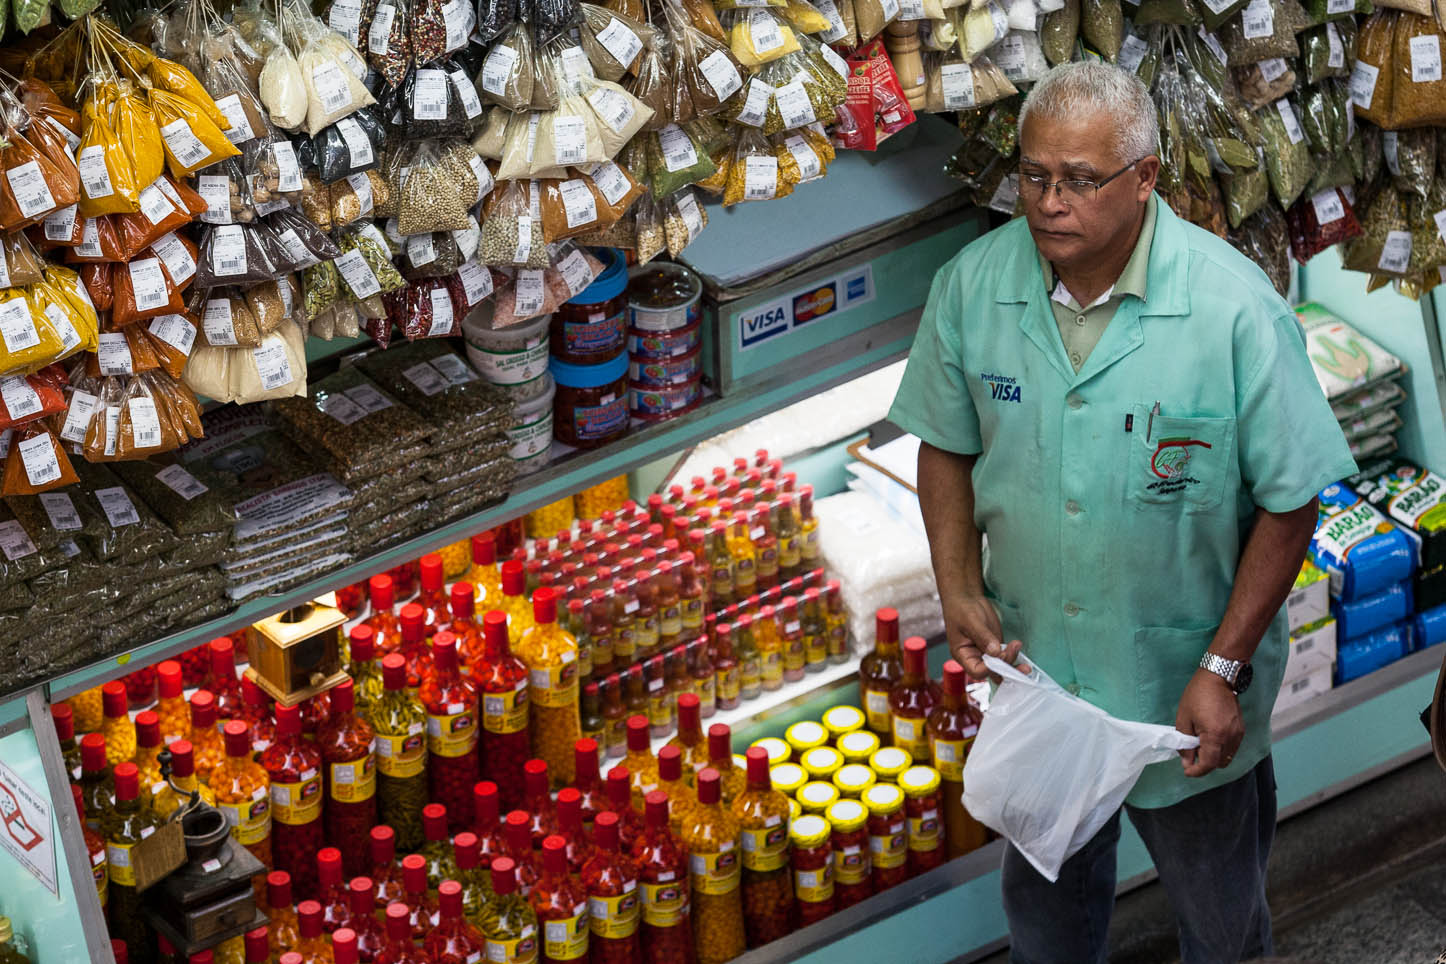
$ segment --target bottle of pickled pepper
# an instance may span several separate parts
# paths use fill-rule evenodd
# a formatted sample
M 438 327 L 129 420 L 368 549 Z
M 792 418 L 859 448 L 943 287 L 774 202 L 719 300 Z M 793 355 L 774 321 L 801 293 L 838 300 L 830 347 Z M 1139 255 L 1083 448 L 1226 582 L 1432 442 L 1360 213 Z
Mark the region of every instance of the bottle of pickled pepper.
M 486 949 L 485 937 L 463 916 L 463 887 L 457 880 L 446 880 L 438 887 L 438 899 L 440 915 L 440 924 L 427 935 L 422 946 L 430 954 L 434 964 L 467 964 L 483 960 Z
M 631 858 L 620 852 L 619 816 L 610 810 L 598 814 L 593 833 L 594 852 L 582 868 L 580 878 L 588 898 L 592 964 L 641 964 L 641 953 L 638 931 L 641 910 L 638 889 L 638 868 Z
M 100 733 L 88 733 L 81 739 L 82 769 L 80 784 L 86 815 L 86 825 L 93 830 L 99 830 L 103 816 L 114 807 L 114 785 L 112 772 L 106 762 L 106 740 Z
M 271 843 L 274 868 L 290 873 L 295 894 L 305 900 L 314 899 L 317 891 L 315 855 L 324 841 L 323 808 L 324 799 L 321 752 L 301 736 L 300 706 L 278 706 L 276 710 L 277 728 L 275 742 L 262 753 L 260 762 L 266 771 L 270 782 L 271 812 Z
M 697 777 L 697 804 L 685 818 L 682 837 L 690 852 L 692 891 L 692 916 L 698 964 L 721 964 L 741 954 L 747 948 L 741 895 L 740 822 L 722 805 L 719 773 L 707 767 Z
M 406 687 L 405 659 L 394 652 L 383 658 L 382 666 L 385 689 L 381 698 L 371 708 L 369 721 L 375 734 L 378 819 L 396 833 L 396 846 L 408 852 L 421 845 L 422 839 L 421 812 L 428 799 L 427 778 L 427 716 L 425 708 Z
M 81 822 L 81 828 L 87 851 L 88 861 L 91 868 L 98 899 L 103 912 L 107 908 L 109 875 L 107 859 L 107 845 L 104 837 L 98 832 L 87 825 L 85 810 L 79 786 L 72 784 L 71 789 L 74 806 Z
M 100 732 L 105 737 L 107 766 L 113 767 L 120 763 L 132 760 L 135 756 L 137 739 L 134 725 L 129 715 L 128 699 L 124 684 L 116 679 L 103 685 L 102 690 L 104 715 Z
M 495 859 L 492 868 L 492 875 L 494 895 L 482 917 L 482 929 L 486 942 L 486 960 L 491 964 L 532 964 L 537 961 L 539 940 L 536 915 L 527 900 L 519 891 L 514 860 L 506 856 Z
M 325 835 L 328 843 L 340 850 L 345 871 L 350 877 L 359 874 L 365 870 L 368 832 L 377 821 L 376 782 L 376 762 L 373 748 L 375 735 L 370 725 L 354 711 L 354 680 L 346 679 L 331 690 L 332 716 L 319 732 L 317 742 L 322 755 L 326 790 L 325 813 Z
M 224 727 L 225 756 L 211 773 L 210 787 L 215 796 L 218 809 L 225 815 L 234 838 L 269 869 L 274 867 L 272 856 L 272 816 L 268 771 L 253 759 L 248 725 L 242 720 L 229 720 Z
M 982 721 L 982 714 L 967 693 L 968 677 L 960 664 L 951 659 L 944 663 L 940 702 L 930 711 L 927 727 L 931 760 L 941 779 L 941 797 L 948 860 L 982 847 L 988 838 L 986 828 L 967 813 L 962 802 L 963 784 L 962 775 L 968 754 Z
M 541 960 L 547 964 L 554 962 L 590 961 L 588 906 L 586 891 L 570 874 L 566 854 L 566 842 L 561 836 L 553 835 L 544 839 L 542 847 L 542 875 L 528 897 L 542 931 Z
M 885 607 L 877 611 L 876 619 L 875 649 L 864 656 L 860 663 L 859 678 L 861 700 L 869 729 L 884 739 L 893 739 L 892 715 L 889 702 L 889 691 L 903 676 L 903 665 L 899 649 L 899 618 L 896 609 Z
M 374 962 L 384 946 L 385 935 L 376 915 L 374 892 L 374 883 L 370 877 L 359 876 L 352 879 L 347 886 L 349 914 L 343 926 L 355 933 L 358 956 L 365 961 Z
M 526 664 L 513 653 L 509 644 L 506 612 L 494 609 L 484 614 L 482 626 L 484 641 L 481 658 L 470 665 L 470 676 L 481 702 L 483 725 L 479 741 L 482 777 L 497 784 L 505 807 L 514 807 L 521 801 L 524 765 L 531 755 L 531 740 L 529 732 L 529 676 Z
M 131 961 L 141 964 L 150 964 L 156 956 L 155 934 L 143 918 L 132 852 L 134 847 L 161 827 L 161 820 L 141 800 L 138 768 L 132 762 L 122 762 L 115 767 L 115 806 L 102 817 L 101 832 L 107 841 L 107 865 L 109 877 L 108 897 L 112 934 L 126 942 Z
M 452 844 L 448 836 L 449 822 L 446 809 L 443 805 L 433 803 L 422 809 L 424 843 L 418 852 L 426 861 L 427 886 L 431 890 L 436 890 L 443 880 L 459 878 L 459 869 L 456 863 Z
M 911 637 L 903 642 L 903 676 L 890 690 L 889 700 L 892 722 L 894 746 L 907 750 L 914 760 L 929 760 L 929 746 L 927 734 L 927 717 L 939 700 L 939 685 L 928 679 L 926 662 L 927 644 L 922 637 Z
M 533 616 L 535 623 L 523 636 L 516 653 L 529 668 L 533 747 L 534 754 L 547 762 L 554 787 L 565 786 L 573 780 L 573 747 L 580 734 L 576 641 L 557 625 L 557 593 L 544 586 L 533 597 Z
M 689 904 L 691 867 L 687 848 L 669 830 L 668 798 L 663 791 L 652 791 L 645 800 L 645 833 L 634 845 L 632 854 L 639 868 L 639 881 L 643 899 L 642 941 L 645 964 L 692 964 L 696 959 Z
M 449 632 L 438 632 L 432 644 L 432 656 L 417 694 L 427 713 L 428 750 L 430 758 L 428 773 L 431 800 L 446 807 L 448 827 L 454 833 L 472 825 L 472 788 L 479 778 L 478 739 L 478 700 L 474 684 L 460 673 L 454 636 Z

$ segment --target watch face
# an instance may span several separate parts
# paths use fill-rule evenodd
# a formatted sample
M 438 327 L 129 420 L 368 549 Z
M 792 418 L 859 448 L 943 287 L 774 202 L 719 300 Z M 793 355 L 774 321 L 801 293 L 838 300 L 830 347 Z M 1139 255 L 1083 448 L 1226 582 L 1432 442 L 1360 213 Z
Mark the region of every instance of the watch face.
M 1251 664 L 1245 663 L 1239 670 L 1234 686 L 1234 690 L 1237 695 L 1242 694 L 1247 690 L 1253 679 L 1253 668 Z

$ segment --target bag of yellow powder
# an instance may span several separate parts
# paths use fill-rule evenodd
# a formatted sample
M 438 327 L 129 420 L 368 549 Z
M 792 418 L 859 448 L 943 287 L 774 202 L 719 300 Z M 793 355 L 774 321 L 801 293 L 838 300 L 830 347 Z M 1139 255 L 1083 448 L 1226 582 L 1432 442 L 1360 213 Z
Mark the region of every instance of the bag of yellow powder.
M 80 174 L 81 196 L 78 209 L 81 217 L 91 218 L 114 213 L 133 213 L 139 211 L 140 184 L 136 180 L 135 168 L 111 123 L 109 106 L 92 96 L 83 104 L 84 130 L 76 157 Z
M 152 89 L 150 96 L 153 113 L 164 140 L 168 167 L 174 178 L 184 178 L 229 157 L 239 156 L 240 152 L 202 110 L 188 99 L 164 90 Z
M 209 119 L 221 131 L 229 129 L 231 123 L 196 77 L 184 67 L 172 61 L 156 57 L 147 67 L 147 75 L 154 87 L 166 91 L 186 100 Z
M 752 9 L 727 14 L 731 49 L 736 59 L 746 67 L 755 68 L 800 49 L 792 29 L 767 9 Z
M 785 147 L 772 145 L 757 131 L 745 130 L 740 133 L 723 199 L 724 206 L 753 201 L 764 201 L 788 196 L 800 179 L 799 164 Z
M 60 356 L 64 348 L 59 332 L 44 309 L 51 304 L 50 299 L 36 294 L 33 289 L 6 289 L 0 299 L 0 375 L 27 374 L 37 370 Z
M 832 26 L 831 20 L 806 0 L 786 0 L 786 6 L 778 12 L 796 31 L 808 34 L 827 32 Z
M 166 162 L 166 147 L 151 107 L 131 83 L 121 80 L 111 82 L 111 92 L 106 92 L 103 85 L 97 92 L 98 101 L 111 104 L 110 125 L 133 169 L 136 185 L 149 186 L 162 175 Z

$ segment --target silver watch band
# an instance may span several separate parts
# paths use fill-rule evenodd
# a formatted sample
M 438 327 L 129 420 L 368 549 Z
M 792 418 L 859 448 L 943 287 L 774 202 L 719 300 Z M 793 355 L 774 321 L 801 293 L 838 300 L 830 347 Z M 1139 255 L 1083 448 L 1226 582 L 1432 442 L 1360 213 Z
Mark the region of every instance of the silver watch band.
M 1207 651 L 1202 657 L 1199 667 L 1221 677 L 1233 688 L 1245 663 L 1225 658 Z

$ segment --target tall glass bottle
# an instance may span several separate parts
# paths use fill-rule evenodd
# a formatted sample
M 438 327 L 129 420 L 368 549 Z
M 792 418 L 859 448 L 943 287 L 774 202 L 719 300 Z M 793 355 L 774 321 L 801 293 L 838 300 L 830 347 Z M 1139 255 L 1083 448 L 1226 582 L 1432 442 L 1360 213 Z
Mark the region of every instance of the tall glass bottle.
M 272 956 L 276 957 L 295 948 L 300 939 L 298 918 L 293 901 L 290 875 L 282 871 L 274 871 L 266 875 L 263 905 L 269 919 L 268 932 Z
M 61 747 L 67 776 L 72 783 L 77 783 L 81 779 L 82 767 L 81 752 L 79 744 L 75 737 L 73 710 L 69 703 L 61 702 L 51 706 L 52 721 Z
M 190 702 L 192 718 L 192 734 L 191 741 L 195 754 L 195 772 L 204 785 L 210 785 L 211 776 L 215 768 L 222 760 L 225 754 L 223 735 L 217 725 L 215 698 L 209 691 L 202 689 L 193 693 Z
M 471 540 L 472 566 L 465 577 L 466 581 L 477 587 L 476 605 L 483 608 L 497 608 L 502 593 L 501 576 L 497 566 L 495 536 L 489 531 L 473 536 Z
M 373 964 L 384 946 L 385 936 L 375 912 L 374 884 L 371 878 L 364 876 L 352 878 L 347 887 L 349 913 L 343 926 L 355 934 L 359 961 Z
M 317 903 L 321 906 L 322 930 L 330 935 L 343 926 L 350 914 L 349 897 L 344 878 L 341 853 L 335 847 L 325 847 L 318 851 L 315 858 L 318 887 Z
M 105 838 L 96 830 L 87 825 L 85 810 L 79 785 L 71 784 L 73 804 L 80 819 L 82 832 L 99 902 L 103 912 L 107 908 L 109 875 L 107 859 L 107 846 Z
M 466 830 L 454 838 L 454 857 L 457 868 L 457 882 L 461 885 L 462 911 L 469 921 L 476 922 L 489 897 L 490 881 L 489 871 L 481 865 L 480 845 L 476 834 Z
M 504 807 L 515 807 L 522 797 L 523 767 L 531 752 L 529 728 L 529 676 L 526 664 L 514 655 L 509 644 L 506 612 L 493 609 L 483 616 L 484 645 L 480 659 L 470 665 L 470 674 L 481 702 L 483 725 L 479 741 L 482 777 L 498 785 Z
M 627 751 L 622 764 L 629 772 L 633 791 L 632 804 L 634 809 L 641 810 L 647 794 L 656 789 L 658 780 L 658 764 L 651 751 L 651 737 L 648 717 L 636 713 L 626 721 L 627 735 Z
M 772 606 L 765 605 L 760 608 L 756 619 L 752 620 L 752 633 L 759 655 L 761 688 L 766 691 L 773 691 L 780 688 L 784 679 L 783 642 Z M 742 623 L 744 617 L 740 617 L 739 622 Z
M 451 842 L 448 835 L 449 823 L 447 811 L 444 805 L 434 803 L 426 806 L 422 812 L 424 842 L 418 853 L 426 862 L 427 885 L 430 890 L 436 890 L 441 881 L 458 878 L 459 874 Z
M 161 740 L 160 723 L 155 711 L 147 710 L 138 714 L 135 721 L 137 744 L 134 761 L 138 769 L 143 790 L 143 801 L 149 805 L 151 800 L 164 786 L 158 757 L 163 748 Z
M 100 732 L 105 737 L 107 765 L 111 767 L 134 758 L 137 744 L 135 728 L 129 714 L 129 702 L 124 684 L 116 679 L 102 685 L 103 709 L 103 719 Z
M 322 754 L 326 792 L 325 811 L 325 832 L 327 843 L 340 850 L 346 874 L 353 877 L 365 870 L 367 834 L 377 821 L 375 735 L 371 725 L 354 711 L 354 680 L 345 679 L 331 690 L 331 717 L 319 732 L 317 744 Z
M 587 683 L 581 688 L 580 705 L 580 731 L 582 739 L 590 740 L 595 746 L 600 745 L 604 737 L 604 729 L 606 724 L 601 711 L 601 698 L 599 681 L 595 680 Z
M 270 951 L 269 940 L 269 929 L 266 924 L 246 932 L 243 943 L 246 964 L 269 964 L 273 959 Z
M 429 638 L 450 620 L 449 598 L 446 593 L 442 559 L 438 553 L 428 553 L 419 559 L 419 573 L 420 591 L 414 602 L 423 607 L 427 638 Z
M 698 772 L 708 765 L 708 747 L 701 723 L 701 701 L 694 693 L 683 693 L 676 701 L 678 720 L 677 734 L 668 741 L 667 746 L 677 746 L 682 753 L 685 775 L 690 783 Z
M 490 887 L 490 868 L 492 860 L 503 852 L 502 834 L 504 829 L 500 819 L 500 805 L 499 788 L 492 781 L 480 781 L 474 788 L 474 811 L 475 823 L 474 830 L 477 840 L 479 869 Z
M 806 669 L 806 644 L 797 597 L 785 596 L 778 611 L 776 622 L 781 639 L 783 656 L 783 680 L 795 683 L 804 677 Z
M 323 794 L 321 753 L 314 745 L 301 736 L 300 706 L 278 706 L 276 710 L 277 728 L 275 742 L 262 754 L 260 762 L 266 771 L 270 782 L 273 866 L 290 874 L 297 897 L 309 900 L 315 897 L 317 889 L 315 855 L 324 840 L 322 817 Z
M 269 869 L 274 867 L 272 856 L 272 818 L 269 777 L 266 768 L 253 760 L 248 725 L 241 720 L 230 720 L 224 727 L 225 756 L 211 773 L 210 788 L 215 795 L 218 807 L 226 817 L 233 837 Z
M 790 808 L 788 798 L 772 786 L 767 751 L 760 747 L 751 747 L 747 752 L 747 787 L 732 803 L 731 811 L 739 823 L 743 870 L 742 897 L 748 947 L 757 947 L 786 935 L 791 931 L 790 910 L 793 903 L 792 879 L 789 867 L 788 837 Z
M 587 897 L 582 885 L 570 876 L 566 852 L 566 841 L 561 836 L 551 835 L 544 840 L 542 848 L 542 876 L 528 897 L 543 933 L 541 960 L 547 964 L 555 962 L 590 961 Z
M 717 709 L 716 668 L 705 637 L 693 641 L 687 645 L 687 667 L 691 677 L 690 691 L 698 698 L 702 719 L 712 718 Z
M 143 918 L 132 854 L 133 847 L 161 825 L 160 819 L 141 800 L 138 768 L 132 762 L 122 762 L 115 767 L 115 806 L 103 816 L 101 831 L 106 839 L 111 933 L 126 942 L 130 960 L 136 964 L 148 964 L 156 958 L 155 934 Z
M 452 585 L 449 605 L 450 619 L 442 627 L 457 637 L 460 663 L 466 672 L 470 672 L 471 666 L 481 660 L 485 649 L 483 626 L 476 616 L 474 592 L 476 588 L 463 580 Z
M 535 754 L 547 762 L 554 787 L 564 786 L 573 780 L 573 745 L 580 736 L 576 641 L 556 625 L 557 596 L 553 590 L 544 588 L 534 595 L 533 607 L 534 626 L 527 631 L 518 647 L 518 655 L 529 668 L 533 745 Z
M 525 574 L 521 563 L 514 560 L 510 560 L 502 565 L 501 574 L 502 596 L 494 608 L 498 608 L 507 613 L 509 624 L 509 637 L 515 640 L 521 640 L 524 635 L 533 625 L 533 613 L 526 594 Z
M 645 659 L 637 617 L 639 603 L 627 580 L 621 578 L 612 580 L 611 617 L 613 629 L 613 654 L 614 666 L 622 668 L 631 666 Z
M 397 902 L 387 906 L 385 914 L 385 929 L 387 940 L 377 959 L 377 964 L 433 964 L 431 958 L 424 949 L 416 945 L 413 939 L 410 919 L 411 911 L 406 903 Z
M 559 791 L 556 804 L 557 822 L 556 834 L 565 841 L 565 854 L 569 871 L 575 875 L 579 873 L 583 864 L 591 854 L 592 845 L 584 831 L 581 806 L 581 795 L 575 788 L 569 787 Z
M 614 811 L 599 813 L 593 832 L 594 853 L 583 866 L 580 877 L 588 898 L 591 952 L 594 964 L 640 964 L 641 954 L 638 931 L 640 912 L 638 889 L 638 869 L 632 859 L 620 852 L 619 817 Z
M 726 525 L 722 520 L 711 522 L 706 548 L 706 561 L 709 574 L 709 592 L 712 609 L 716 611 L 732 603 L 738 598 L 746 598 L 746 593 L 739 597 L 735 583 L 734 560 L 729 544 Z
M 685 820 L 682 835 L 691 855 L 692 907 L 693 928 L 699 964 L 722 964 L 746 950 L 742 902 L 740 893 L 741 871 L 739 848 L 740 822 L 721 804 L 720 781 L 718 772 L 706 767 L 698 776 L 697 805 Z
M 820 563 L 820 551 L 817 528 L 818 524 L 813 512 L 813 488 L 810 484 L 800 487 L 798 495 L 800 558 L 801 566 L 806 571 L 814 568 Z
M 378 574 L 368 580 L 368 592 L 371 612 L 363 622 L 375 631 L 375 651 L 383 656 L 397 651 L 401 643 L 400 624 L 394 611 L 395 603 L 395 589 L 392 577 L 386 574 Z
M 364 715 L 368 713 L 371 705 L 380 697 L 384 687 L 376 651 L 376 635 L 372 627 L 360 622 L 349 633 L 349 647 L 350 657 L 347 667 L 347 672 L 354 682 L 354 707 Z
M 740 701 L 740 682 L 739 665 L 735 655 L 733 640 L 733 629 L 731 623 L 719 622 L 715 629 L 714 686 L 716 710 L 730 710 L 736 708 Z
M 428 892 L 426 872 L 426 859 L 417 853 L 403 857 L 402 864 L 403 879 L 413 940 L 420 943 L 429 931 L 437 926 L 440 920 L 440 911 L 435 896 Z
M 647 795 L 644 834 L 634 845 L 632 854 L 639 868 L 639 882 L 643 900 L 642 940 L 645 964 L 692 964 L 696 960 L 689 905 L 690 887 L 690 863 L 688 850 L 670 831 L 667 794 L 660 790 Z
M 633 577 L 628 584 L 630 604 L 636 600 L 637 607 L 633 614 L 638 659 L 645 659 L 662 651 L 661 622 L 650 571 L 639 567 L 633 570 Z
M 892 738 L 893 726 L 888 693 L 903 676 L 903 665 L 899 648 L 899 617 L 896 609 L 885 606 L 876 613 L 875 649 L 860 661 L 859 678 L 861 701 L 869 729 L 884 738 Z
M 697 551 L 686 551 L 679 556 L 677 566 L 679 606 L 681 633 L 684 637 L 695 637 L 703 631 L 708 592 L 700 577 L 698 568 L 701 557 Z M 701 549 L 703 544 L 701 537 L 688 543 Z
M 540 875 L 539 859 L 533 847 L 530 829 L 531 816 L 521 809 L 508 813 L 503 825 L 503 854 L 512 860 L 516 866 L 517 886 L 524 896 L 529 895 Z M 495 872 L 496 859 L 493 863 Z
M 749 522 L 749 538 L 754 548 L 756 560 L 756 584 L 759 591 L 776 587 L 780 582 L 780 556 L 778 535 L 774 529 L 769 506 L 760 504 L 753 508 Z
M 962 775 L 968 754 L 982 721 L 982 714 L 966 692 L 968 677 L 960 664 L 951 659 L 945 662 L 939 703 L 929 713 L 927 723 L 930 758 L 941 779 L 941 793 L 947 855 L 950 860 L 977 848 L 987 842 L 987 830 L 967 812 L 962 803 L 963 784 Z
M 506 856 L 495 859 L 492 866 L 493 897 L 482 917 L 482 928 L 486 942 L 486 960 L 492 964 L 532 964 L 537 961 L 539 940 L 536 915 L 527 900 L 519 891 L 514 860 Z
M 651 579 L 655 604 L 658 614 L 660 647 L 675 645 L 685 638 L 679 580 L 677 569 L 671 561 L 665 560 L 658 563 Z
M 673 732 L 674 722 L 674 707 L 669 695 L 667 684 L 666 663 L 663 655 L 651 657 L 644 665 L 644 674 L 647 680 L 648 700 L 648 716 L 650 723 L 651 736 L 664 737 Z
M 211 641 L 207 646 L 210 668 L 203 686 L 216 697 L 217 719 L 223 722 L 244 717 L 241 688 L 236 669 L 236 658 L 234 644 L 230 637 L 220 637 Z
M 708 728 L 708 766 L 720 773 L 722 801 L 725 806 L 731 806 L 733 802 L 746 786 L 746 776 L 742 768 L 736 766 L 736 759 L 732 751 L 732 736 L 731 729 L 727 724 L 715 723 Z
M 849 639 L 848 618 L 842 599 L 839 580 L 835 579 L 828 581 L 825 588 L 825 618 L 827 633 L 827 649 L 829 662 L 835 664 L 847 663 L 852 653 Z
M 805 590 L 801 612 L 801 623 L 805 664 L 806 670 L 811 673 L 821 672 L 829 663 L 829 636 L 822 595 L 816 587 Z
M 727 535 L 727 545 L 732 560 L 733 578 L 733 590 L 735 599 L 743 599 L 755 592 L 758 586 L 757 553 L 750 537 L 748 519 L 745 513 L 740 511 L 733 514 Z
M 465 919 L 463 911 L 463 887 L 457 880 L 446 880 L 438 887 L 438 899 L 440 915 L 440 924 L 426 935 L 423 946 L 435 964 L 467 964 L 483 960 L 486 949 L 485 938 Z
M 427 713 L 423 705 L 406 687 L 405 659 L 394 652 L 382 660 L 384 690 L 381 698 L 371 707 L 369 721 L 375 734 L 378 820 L 395 830 L 398 846 L 408 851 L 420 846 L 422 839 L 420 815 L 428 796 L 427 765 Z
M 761 657 L 753 631 L 753 619 L 751 615 L 744 613 L 738 616 L 734 624 L 734 630 L 739 668 L 740 697 L 744 700 L 756 699 L 762 691 L 762 668 Z
M 374 911 L 383 912 L 390 903 L 404 900 L 405 891 L 400 864 L 396 861 L 395 843 L 396 839 L 393 827 L 386 825 L 380 825 L 372 828 L 369 837 L 370 879 L 373 885 Z
M 274 708 L 272 701 L 251 677 L 245 675 L 241 681 L 243 710 L 240 718 L 250 726 L 253 757 L 258 758 L 274 742 L 275 734 Z
M 594 674 L 592 642 L 588 629 L 584 612 L 584 600 L 577 598 L 566 601 L 566 608 L 560 614 L 559 621 L 563 629 L 574 637 L 578 654 L 577 673 L 580 685 L 591 679 Z M 562 592 L 557 590 L 559 600 Z
M 626 718 L 635 715 L 642 715 L 646 717 L 649 709 L 646 675 L 641 665 L 635 665 L 628 668 L 623 677 L 624 681 L 624 703 L 625 709 L 624 732 L 626 732 Z
M 793 495 L 785 494 L 772 504 L 771 517 L 777 534 L 779 554 L 779 575 L 781 580 L 786 581 L 796 578 L 802 574 L 800 533 L 798 528 Z
M 922 637 L 911 637 L 903 642 L 903 677 L 890 690 L 889 700 L 893 732 L 893 744 L 908 751 L 915 760 L 929 759 L 929 746 L 927 732 L 927 716 L 939 700 L 939 686 L 927 677 L 926 653 L 927 643 Z
M 579 794 L 579 806 L 581 819 L 585 826 L 590 828 L 598 813 L 608 808 L 600 773 L 600 755 L 597 741 L 586 736 L 577 741 L 574 747 L 574 780 L 572 786 Z
M 432 643 L 432 660 L 423 677 L 417 694 L 427 713 L 428 751 L 429 755 L 428 780 L 431 800 L 446 807 L 449 830 L 456 833 L 472 824 L 472 787 L 479 780 L 478 735 L 478 700 L 475 687 L 459 670 L 455 638 L 449 631 L 438 632 Z
M 168 745 L 178 740 L 191 738 L 191 721 L 190 708 L 184 697 L 183 686 L 183 673 L 180 664 L 172 660 L 166 660 L 157 665 L 158 689 L 158 701 L 155 709 L 159 719 L 163 743 Z
M 592 643 L 593 671 L 595 677 L 605 677 L 617 668 L 615 660 L 615 647 L 611 609 L 605 593 L 600 588 L 590 591 L 585 609 L 585 618 Z
M 171 771 L 169 782 L 152 798 L 152 807 L 161 818 L 169 817 L 192 792 L 198 793 L 201 800 L 214 807 L 215 798 L 210 788 L 199 783 L 195 773 L 195 762 L 193 746 L 189 740 L 179 740 L 170 744 L 167 748 L 171 755 Z
M 424 608 L 416 603 L 408 603 L 402 607 L 400 614 L 400 645 L 398 651 L 406 661 L 408 687 L 414 690 L 420 687 L 423 678 L 430 667 L 432 655 L 427 637 Z
M 94 830 L 100 830 L 102 816 L 114 807 L 114 785 L 112 773 L 106 762 L 106 740 L 100 733 L 85 734 L 81 741 L 82 771 L 80 783 L 85 810 L 87 826 Z
M 619 835 L 622 853 L 631 854 L 635 843 L 642 837 L 644 828 L 642 818 L 632 805 L 631 777 L 626 766 L 616 766 L 608 771 L 605 787 L 609 804 L 609 810 L 619 817 Z
M 557 832 L 557 814 L 551 794 L 547 762 L 540 759 L 528 760 L 524 767 L 524 778 L 525 792 L 523 808 L 529 815 L 529 829 L 534 849 L 539 848 L 546 837 Z

